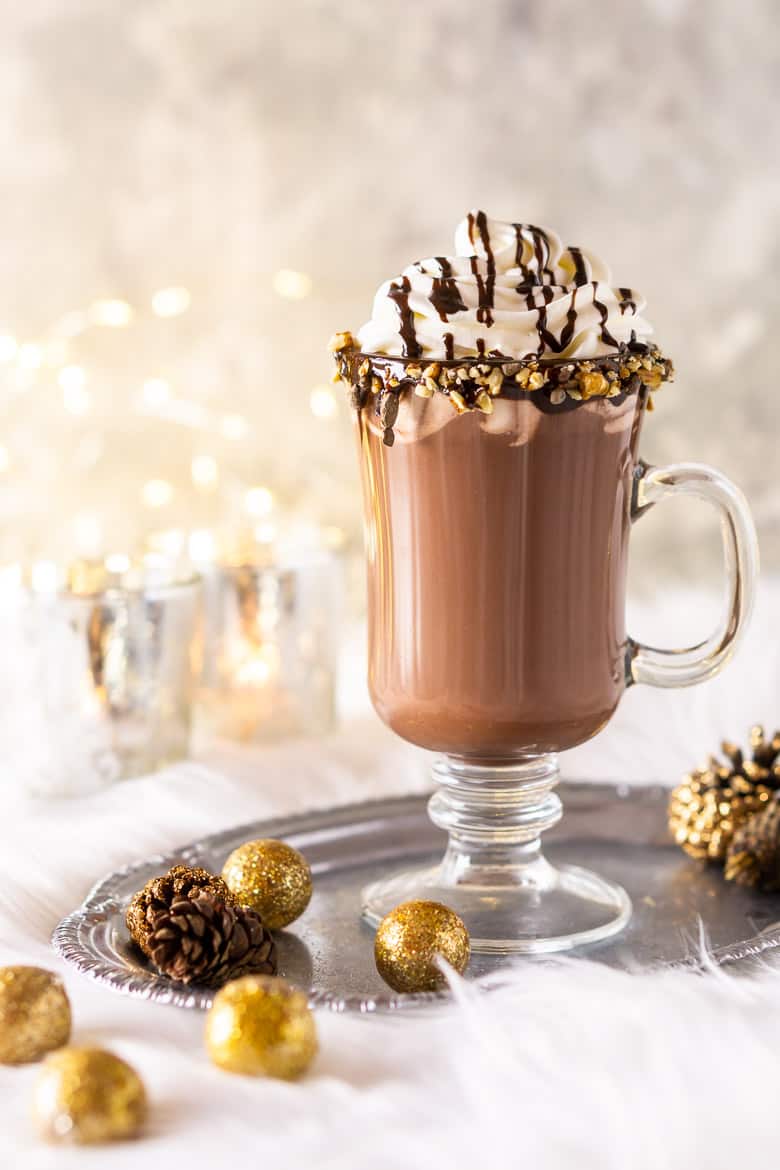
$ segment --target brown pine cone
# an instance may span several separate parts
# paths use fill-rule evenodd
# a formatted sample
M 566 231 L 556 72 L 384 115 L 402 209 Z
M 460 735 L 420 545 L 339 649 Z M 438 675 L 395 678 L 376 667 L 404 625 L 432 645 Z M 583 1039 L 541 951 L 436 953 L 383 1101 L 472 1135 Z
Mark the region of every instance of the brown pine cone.
M 780 805 L 776 795 L 774 800 L 761 812 L 752 817 L 735 834 L 728 851 L 724 872 L 726 879 L 741 885 L 758 888 L 766 892 L 780 891 Z
M 145 954 L 150 958 L 149 939 L 154 923 L 162 912 L 168 909 L 174 901 L 183 898 L 191 898 L 204 891 L 228 905 L 236 905 L 236 901 L 226 884 L 221 878 L 202 868 L 176 865 L 165 874 L 150 880 L 133 898 L 126 913 L 126 925 L 134 941 Z
M 150 911 L 148 921 L 151 928 L 148 938 L 149 956 L 162 973 L 178 981 L 217 988 L 232 978 L 252 973 L 273 975 L 276 971 L 276 950 L 273 938 L 265 928 L 259 916 L 250 909 L 227 903 L 206 890 L 202 890 L 189 898 L 176 898 L 169 908 Z

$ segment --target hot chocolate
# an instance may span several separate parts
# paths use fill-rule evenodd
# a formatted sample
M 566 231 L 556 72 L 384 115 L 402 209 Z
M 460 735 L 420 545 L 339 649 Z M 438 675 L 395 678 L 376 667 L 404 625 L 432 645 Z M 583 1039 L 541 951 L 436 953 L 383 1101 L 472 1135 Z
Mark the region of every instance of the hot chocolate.
M 401 404 L 392 449 L 384 445 L 372 402 L 363 407 L 359 418 L 368 547 L 369 684 L 373 702 L 382 719 L 402 737 L 425 748 L 491 760 L 569 748 L 595 734 L 613 714 L 625 684 L 625 586 L 631 486 L 644 399 L 633 393 L 616 406 L 601 397 L 561 415 L 545 413 L 530 401 L 497 400 L 490 417 L 477 411 L 458 417 L 442 395 L 426 400 L 410 394 Z
M 649 393 L 671 374 L 671 366 L 651 344 L 641 296 L 632 289 L 612 287 L 604 263 L 580 248 L 564 246 L 556 234 L 531 225 L 498 223 L 475 210 L 456 231 L 456 256 L 419 261 L 379 288 L 370 319 L 355 338 L 345 334 L 335 340 L 340 375 L 350 384 L 360 440 L 369 560 L 369 684 L 376 711 L 399 735 L 424 747 L 473 759 L 508 759 L 568 748 L 589 738 L 609 720 L 625 685 L 627 644 L 624 615 L 630 499 L 640 426 Z

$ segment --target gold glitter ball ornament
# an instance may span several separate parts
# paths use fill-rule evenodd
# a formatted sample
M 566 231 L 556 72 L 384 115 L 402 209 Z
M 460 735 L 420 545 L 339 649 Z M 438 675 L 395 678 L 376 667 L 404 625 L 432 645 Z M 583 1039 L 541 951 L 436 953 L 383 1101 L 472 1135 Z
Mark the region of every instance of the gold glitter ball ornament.
M 312 894 L 312 877 L 310 867 L 301 853 L 283 841 L 271 839 L 261 839 L 244 843 L 229 855 L 222 872 L 222 876 L 234 898 L 242 905 L 249 907 L 259 914 L 265 926 L 271 930 L 282 929 L 299 917 L 307 907 Z
M 386 983 L 399 993 L 434 991 L 446 986 L 446 977 L 438 965 L 436 957 L 440 956 L 461 975 L 468 964 L 470 953 L 470 939 L 465 925 L 455 912 L 438 902 L 418 900 L 401 904 L 388 914 L 378 926 L 375 941 L 375 960 L 378 972 Z
M 723 862 L 735 833 L 751 817 L 765 808 L 780 785 L 780 732 L 768 741 L 761 726 L 754 726 L 750 733 L 751 758 L 746 759 L 740 747 L 727 742 L 721 744 L 727 763 L 711 756 L 706 768 L 696 770 L 671 792 L 668 814 L 669 828 L 676 842 L 686 853 L 697 859 Z
M 287 1080 L 295 1079 L 308 1068 L 318 1049 L 316 1025 L 305 994 L 293 988 L 281 978 L 250 975 L 231 982 L 218 992 L 207 1016 L 205 1035 L 207 1049 L 213 1063 L 224 1070 L 255 1076 L 267 1076 Z
M 37 1061 L 47 1053 L 67 1043 L 71 1029 L 71 1012 L 68 997 L 60 980 L 51 972 L 32 966 L 9 966 L 0 968 L 0 1064 L 14 1065 Z
M 90 1144 L 136 1137 L 146 1117 L 147 1101 L 143 1083 L 131 1066 L 110 1052 L 96 1048 L 70 1047 L 48 1056 L 34 1086 L 33 1105 L 34 1118 L 42 1135 L 52 1142 Z

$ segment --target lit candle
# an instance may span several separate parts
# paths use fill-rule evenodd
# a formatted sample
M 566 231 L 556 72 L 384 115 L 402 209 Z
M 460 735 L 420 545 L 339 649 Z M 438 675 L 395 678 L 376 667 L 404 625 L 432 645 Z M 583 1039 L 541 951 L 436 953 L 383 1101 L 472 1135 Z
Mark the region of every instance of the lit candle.
M 203 574 L 206 622 L 203 678 L 199 706 L 204 730 L 244 742 L 277 739 L 287 735 L 327 730 L 333 725 L 337 643 L 337 620 L 340 571 L 333 554 L 306 542 L 295 557 L 279 543 L 278 526 L 265 519 L 234 544 L 232 556 L 217 558 Z M 267 489 L 256 488 L 247 493 L 246 507 L 249 514 L 259 515 L 274 503 Z M 190 539 L 200 553 L 203 533 Z M 213 543 L 208 544 L 209 555 L 215 552 Z

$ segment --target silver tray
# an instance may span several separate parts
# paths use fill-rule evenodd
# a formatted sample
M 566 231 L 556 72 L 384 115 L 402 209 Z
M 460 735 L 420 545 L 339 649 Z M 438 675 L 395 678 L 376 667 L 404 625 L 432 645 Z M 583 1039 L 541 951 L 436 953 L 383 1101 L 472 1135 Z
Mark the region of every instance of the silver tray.
M 360 890 L 369 880 L 441 855 L 445 836 L 427 819 L 424 795 L 343 806 L 306 815 L 249 823 L 203 839 L 174 852 L 135 863 L 105 878 L 93 889 L 82 906 L 59 924 L 52 939 L 56 951 L 81 971 L 121 992 L 183 1007 L 208 1008 L 214 994 L 208 990 L 184 986 L 151 971 L 129 941 L 123 914 L 131 895 L 149 879 L 177 863 L 200 865 L 217 873 L 235 846 L 255 837 L 282 837 L 303 852 L 311 864 L 316 892 L 306 913 L 291 929 L 277 935 L 280 974 L 309 992 L 311 1004 L 339 1011 L 373 1012 L 430 1004 L 437 995 L 397 995 L 382 983 L 373 964 L 373 934 L 360 919 Z M 670 843 L 666 826 L 667 789 L 585 784 L 561 784 L 565 815 L 560 825 L 545 836 L 545 850 L 552 861 L 563 860 L 592 868 L 627 887 L 635 911 L 628 929 L 616 939 L 576 952 L 609 965 L 634 970 L 670 965 L 699 966 L 701 941 L 706 941 L 713 961 L 722 965 L 753 958 L 780 945 L 780 895 L 761 894 L 725 883 L 719 870 L 693 862 Z M 499 956 L 474 955 L 466 975 L 472 980 L 487 976 L 494 987 L 510 960 Z

